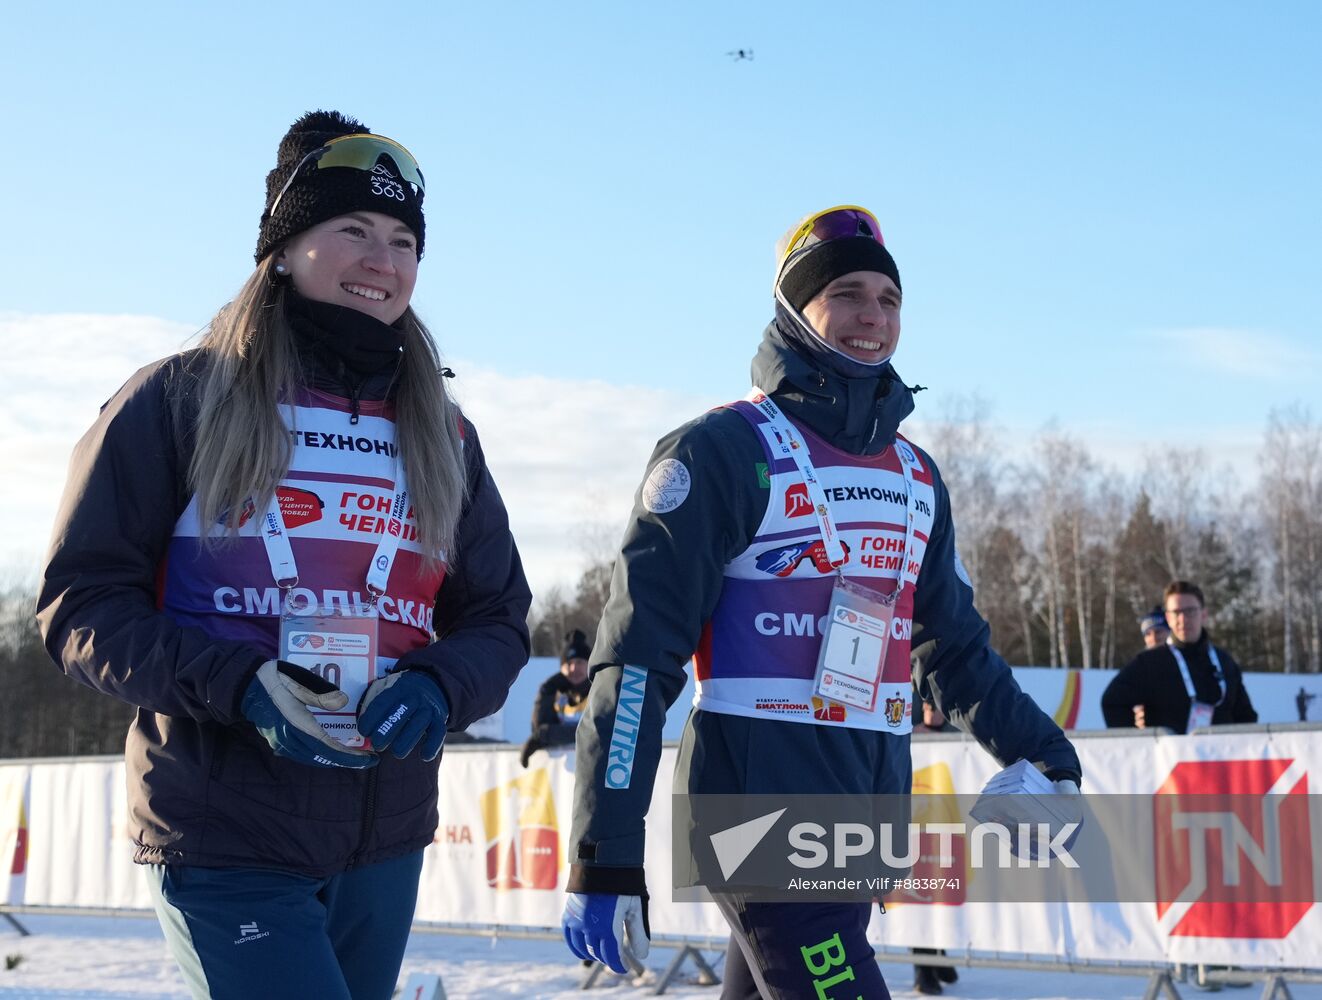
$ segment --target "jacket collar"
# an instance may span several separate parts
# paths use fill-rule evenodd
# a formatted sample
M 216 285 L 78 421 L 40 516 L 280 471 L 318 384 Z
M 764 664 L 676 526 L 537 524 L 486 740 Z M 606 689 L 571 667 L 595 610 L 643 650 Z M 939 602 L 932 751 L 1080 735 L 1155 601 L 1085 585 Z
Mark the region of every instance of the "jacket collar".
M 1210 640 L 1207 629 L 1204 627 L 1201 632 L 1199 638 L 1195 641 L 1191 643 L 1185 643 L 1178 640 L 1172 635 L 1168 641 L 1170 645 L 1184 652 L 1197 651 L 1205 651 L 1210 644 Z
M 793 339 L 788 337 L 775 319 L 767 327 L 751 365 L 752 382 L 772 397 L 791 419 L 808 427 L 836 448 L 852 454 L 878 455 L 894 443 L 899 424 L 914 410 L 913 390 L 905 386 L 890 364 L 883 365 L 878 374 L 854 379 L 834 372 L 798 348 Z

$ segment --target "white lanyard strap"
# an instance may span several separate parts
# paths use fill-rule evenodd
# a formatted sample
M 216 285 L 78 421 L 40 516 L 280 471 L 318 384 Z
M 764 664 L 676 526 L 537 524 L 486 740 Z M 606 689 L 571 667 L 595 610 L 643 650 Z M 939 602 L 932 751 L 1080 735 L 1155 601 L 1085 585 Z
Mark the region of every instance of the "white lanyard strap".
M 782 455 L 794 461 L 804 480 L 827 552 L 827 556 L 832 566 L 838 570 L 845 562 L 847 555 L 834 525 L 828 501 L 813 466 L 806 446 L 800 442 L 790 421 L 766 393 L 754 386 L 746 399 L 760 410 L 767 418 L 776 438 L 777 445 Z M 911 465 L 906 449 L 897 447 L 896 451 L 904 475 L 906 494 L 906 518 L 904 551 L 897 576 L 896 596 L 903 590 L 905 572 L 911 556 L 915 521 L 913 505 L 913 481 Z
M 273 493 L 270 504 L 265 514 L 262 535 L 270 564 L 272 575 L 277 585 L 284 589 L 291 589 L 298 584 L 297 568 L 280 507 L 277 493 Z
M 1187 664 L 1179 648 L 1168 642 L 1168 647 L 1177 662 L 1186 690 L 1191 702 L 1198 701 Z M 1208 648 L 1209 656 L 1215 672 L 1215 678 L 1219 683 L 1221 695 L 1213 707 L 1220 706 L 1225 700 L 1228 688 L 1226 679 L 1214 647 L 1208 642 Z
M 397 458 L 395 468 L 395 481 L 396 487 L 389 514 L 366 574 L 367 586 L 373 601 L 386 592 L 387 582 L 403 536 L 405 519 L 408 510 L 409 494 L 402 464 Z M 277 491 L 272 497 L 264 518 L 262 535 L 275 583 L 284 590 L 291 590 L 297 585 L 299 577 L 278 497 Z
M 367 576 L 367 584 L 374 600 L 386 592 L 387 582 L 403 536 L 404 524 L 408 509 L 409 494 L 401 462 L 396 460 L 395 491 L 390 512 L 376 550 L 369 565 Z

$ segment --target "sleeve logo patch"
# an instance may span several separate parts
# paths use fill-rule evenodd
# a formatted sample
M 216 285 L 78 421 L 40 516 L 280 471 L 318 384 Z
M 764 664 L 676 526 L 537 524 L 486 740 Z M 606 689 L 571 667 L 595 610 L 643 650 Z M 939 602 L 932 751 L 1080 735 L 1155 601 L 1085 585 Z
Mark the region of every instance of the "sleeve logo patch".
M 644 507 L 651 513 L 662 514 L 675 510 L 683 503 L 689 494 L 691 483 L 691 475 L 687 468 L 681 461 L 674 459 L 667 459 L 658 463 L 649 474 L 642 488 L 642 499 Z

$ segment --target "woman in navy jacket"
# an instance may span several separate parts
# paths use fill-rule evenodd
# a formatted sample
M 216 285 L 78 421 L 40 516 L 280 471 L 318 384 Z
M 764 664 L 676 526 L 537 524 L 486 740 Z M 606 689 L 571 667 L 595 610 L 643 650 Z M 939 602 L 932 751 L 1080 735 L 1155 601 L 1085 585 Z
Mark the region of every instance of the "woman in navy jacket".
M 528 589 L 502 504 L 474 430 L 449 398 L 435 342 L 409 305 L 424 245 L 423 174 L 406 148 L 335 112 L 314 112 L 300 118 L 285 136 L 269 176 L 253 275 L 211 322 L 198 348 L 140 370 L 108 404 L 75 449 L 37 609 L 49 653 L 68 675 L 138 707 L 126 748 L 130 829 L 173 952 L 195 996 L 390 997 L 414 910 L 422 853 L 437 828 L 437 760 L 445 735 L 497 710 L 528 653 Z

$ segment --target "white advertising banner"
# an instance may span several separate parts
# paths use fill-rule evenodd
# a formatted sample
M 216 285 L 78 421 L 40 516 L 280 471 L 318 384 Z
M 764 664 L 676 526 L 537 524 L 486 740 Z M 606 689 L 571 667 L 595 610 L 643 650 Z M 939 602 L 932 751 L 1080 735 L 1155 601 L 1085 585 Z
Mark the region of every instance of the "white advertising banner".
M 28 871 L 23 901 L 29 905 L 114 908 L 151 908 L 151 903 L 140 868 L 132 863 L 133 843 L 128 839 L 125 770 L 123 761 L 92 761 L 36 763 L 31 767 Z
M 559 929 L 567 876 L 574 775 L 572 747 L 535 754 L 527 771 L 519 765 L 517 749 L 451 753 L 445 759 L 440 801 L 440 822 L 435 843 L 426 851 L 416 919 L 420 920 Z M 672 902 L 670 841 L 671 781 L 677 751 L 672 747 L 664 749 L 649 815 L 645 866 L 648 874 L 650 923 L 653 933 L 725 939 L 728 929 L 712 905 Z
M 1155 796 L 1151 828 L 1105 830 L 1112 865 L 1132 867 L 1169 902 L 970 903 L 962 906 L 887 904 L 887 915 L 873 921 L 874 940 L 887 945 L 1006 951 L 1100 961 L 1179 962 L 1256 966 L 1315 967 L 1318 963 L 1317 941 L 1322 939 L 1322 906 L 1316 903 L 1322 879 L 1319 845 L 1322 841 L 1322 808 L 1308 785 L 1322 779 L 1322 733 L 1316 731 L 1272 732 L 1266 730 L 1193 736 L 1076 738 L 1088 794 Z M 995 769 L 989 757 L 971 741 L 914 741 L 915 791 L 965 793 L 979 788 Z M 1235 795 L 1235 807 L 1272 795 L 1244 814 L 1175 812 L 1199 805 L 1189 798 L 1164 811 L 1162 794 Z M 1284 883 L 1268 862 L 1271 847 L 1316 862 L 1303 865 L 1312 889 Z M 1262 891 L 1251 903 L 1209 899 L 1230 886 L 1256 879 Z M 1301 797 L 1294 814 L 1282 820 L 1282 796 Z M 1139 843 L 1140 833 L 1156 842 Z
M 925 947 L 1038 955 L 1071 960 L 1316 967 L 1322 912 L 1318 904 L 1322 811 L 1313 792 L 1322 777 L 1322 730 L 1274 731 L 1262 730 L 1182 737 L 1077 735 L 1087 794 L 1153 796 L 1147 825 L 1124 827 L 1106 814 L 1098 820 L 1113 866 L 1128 866 L 1161 890 L 1166 902 L 1097 902 L 924 904 L 891 896 L 870 927 L 873 941 L 892 948 Z M 426 851 L 416 917 L 418 921 L 491 927 L 558 929 L 566 877 L 573 784 L 571 749 L 537 753 L 527 771 L 519 766 L 517 748 L 456 748 L 444 756 L 437 837 Z M 12 857 L 18 829 L 15 806 L 28 786 L 28 854 L 25 880 L 11 880 L 10 902 L 30 905 L 145 908 L 151 906 L 125 834 L 123 763 L 81 760 L 0 767 L 0 858 Z M 664 752 L 649 818 L 646 859 L 654 934 L 720 942 L 728 932 L 712 904 L 672 902 L 670 853 L 672 746 Z M 912 742 L 916 793 L 975 794 L 998 769 L 994 761 L 969 739 L 939 738 Z M 1280 899 L 1270 897 L 1281 873 L 1272 871 L 1268 849 L 1281 843 L 1311 860 L 1311 893 L 1282 885 Z M 1237 792 L 1236 803 L 1254 804 L 1242 814 L 1189 812 L 1186 797 L 1164 810 L 1163 795 Z M 1266 894 L 1253 903 L 1214 902 L 1206 897 L 1235 880 L 1258 880 Z M 1173 863 L 1168 844 L 1194 845 L 1204 849 L 1183 851 L 1183 864 Z M 1207 863 L 1194 871 L 1189 856 Z

